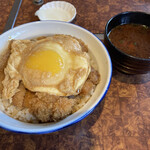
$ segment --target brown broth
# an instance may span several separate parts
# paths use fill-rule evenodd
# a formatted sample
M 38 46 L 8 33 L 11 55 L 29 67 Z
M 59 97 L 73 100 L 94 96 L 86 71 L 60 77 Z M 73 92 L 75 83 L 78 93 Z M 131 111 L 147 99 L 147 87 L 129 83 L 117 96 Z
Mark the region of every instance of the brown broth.
M 141 58 L 150 58 L 150 27 L 144 25 L 132 24 L 126 24 L 124 25 L 120 25 L 111 30 L 111 32 L 109 34 L 109 38 L 113 45 L 117 48 L 129 55 L 130 55 Z

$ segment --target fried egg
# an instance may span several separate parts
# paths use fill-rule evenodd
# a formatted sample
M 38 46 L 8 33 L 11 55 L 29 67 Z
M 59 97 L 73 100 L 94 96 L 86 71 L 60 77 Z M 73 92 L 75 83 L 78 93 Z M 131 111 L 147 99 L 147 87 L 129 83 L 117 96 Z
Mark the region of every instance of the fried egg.
M 13 41 L 12 46 L 12 51 L 7 65 L 5 69 L 5 74 L 5 78 L 3 82 L 4 87 L 3 94 L 5 98 L 7 94 L 11 97 L 13 92 L 5 89 L 5 85 L 9 80 L 9 84 L 16 82 L 15 87 L 11 88 L 14 92 L 18 85 L 20 80 L 22 80 L 25 87 L 29 90 L 35 92 L 44 92 L 48 93 L 52 95 L 63 96 L 77 95 L 80 91 L 85 82 L 86 81 L 91 70 L 88 53 L 82 51 L 82 47 L 77 39 L 67 35 L 57 35 L 48 37 L 38 40 L 17 40 Z M 17 76 L 11 79 L 13 71 Z M 11 85 L 7 85 L 7 87 L 9 86 Z

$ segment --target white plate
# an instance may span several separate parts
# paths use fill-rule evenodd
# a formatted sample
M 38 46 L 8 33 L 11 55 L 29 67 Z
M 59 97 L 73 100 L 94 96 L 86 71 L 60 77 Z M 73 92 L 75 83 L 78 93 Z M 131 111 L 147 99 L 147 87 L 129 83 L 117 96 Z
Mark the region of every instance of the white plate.
M 5 129 L 18 132 L 29 133 L 46 133 L 53 132 L 68 126 L 77 122 L 86 117 L 97 105 L 103 98 L 107 92 L 110 83 L 112 72 L 112 65 L 109 54 L 108 53 L 105 47 L 99 39 L 90 32 L 81 27 L 78 26 L 70 23 L 55 21 L 37 21 L 39 22 L 34 22 L 25 24 L 17 27 L 8 31 L 1 35 L 0 36 L 0 43 L 1 47 L 0 51 L 1 51 L 7 47 L 8 40 L 11 38 L 12 39 L 26 39 L 41 36 L 56 34 L 65 34 L 74 36 L 84 41 L 87 46 L 88 46 L 89 50 L 93 55 L 98 65 L 98 69 L 100 73 L 101 77 L 101 81 L 100 82 L 97 86 L 95 91 L 93 95 L 90 99 L 86 104 L 86 105 L 76 112 L 75 113 L 60 121 L 55 123 L 50 123 L 36 124 L 26 123 L 19 121 L 7 116 L 7 115 L 0 111 L 0 126 Z

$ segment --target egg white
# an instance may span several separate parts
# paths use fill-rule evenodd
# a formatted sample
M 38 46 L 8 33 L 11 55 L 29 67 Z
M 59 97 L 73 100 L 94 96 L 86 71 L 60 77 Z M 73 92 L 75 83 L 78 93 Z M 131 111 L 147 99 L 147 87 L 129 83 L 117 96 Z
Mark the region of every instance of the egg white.
M 26 88 L 30 90 L 30 91 L 39 92 L 45 92 L 54 95 L 63 96 L 74 95 L 78 94 L 78 90 L 82 87 L 87 78 L 90 71 L 90 65 L 88 59 L 88 57 L 86 53 L 77 53 L 68 51 L 64 48 L 63 44 L 61 44 L 52 40 L 48 40 L 48 41 L 43 42 L 32 48 L 32 49 L 25 58 L 22 64 L 20 71 L 21 77 L 22 75 L 22 80 Z M 63 61 L 63 68 L 57 74 L 53 75 L 52 76 L 50 72 L 42 72 L 39 70 L 33 70 L 26 67 L 25 63 L 29 56 L 30 54 L 31 56 L 33 52 L 40 50 L 52 50 L 59 54 L 61 57 Z M 69 93 L 65 93 L 61 91 L 59 87 L 62 82 L 67 81 L 67 80 L 72 83 L 74 83 L 72 88 L 74 92 Z M 78 70 L 78 69 L 82 70 L 83 68 L 85 71 L 83 75 L 82 75 L 77 79 L 75 79 L 75 74 L 71 73 L 70 74 L 70 70 Z M 67 85 L 66 88 L 68 88 Z M 40 62 L 40 57 L 39 60 Z

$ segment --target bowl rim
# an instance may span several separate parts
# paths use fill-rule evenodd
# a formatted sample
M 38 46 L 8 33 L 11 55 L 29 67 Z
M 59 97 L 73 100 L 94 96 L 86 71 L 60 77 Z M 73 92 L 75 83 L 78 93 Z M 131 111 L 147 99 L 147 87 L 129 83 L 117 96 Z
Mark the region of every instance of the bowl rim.
M 63 124 L 65 125 L 58 128 L 53 129 L 47 128 L 44 130 L 40 131 L 39 132 L 37 128 L 35 131 L 29 130 L 18 130 L 15 128 L 11 127 L 8 125 L 2 125 L 0 122 L 0 127 L 1 127 L 7 130 L 19 133 L 34 134 L 42 134 L 49 133 L 61 130 L 62 129 L 72 125 L 78 122 L 83 119 L 91 113 L 103 99 L 107 92 L 109 88 L 111 82 L 112 74 L 112 64 L 111 59 L 106 47 L 105 46 L 98 37 L 91 32 L 84 28 L 78 25 L 67 22 L 57 21 L 46 20 L 44 21 L 37 21 L 23 24 L 18 26 L 14 28 L 9 30 L 2 34 L 0 36 L 1 37 L 5 36 L 5 34 L 7 35 L 8 33 L 12 31 L 16 31 L 21 28 L 24 27 L 40 23 L 54 23 L 67 24 L 80 29 L 80 30 L 84 30 L 84 32 L 85 32 L 91 36 L 100 43 L 103 47 L 107 57 L 108 61 L 109 69 L 108 73 L 109 73 L 107 81 L 103 91 L 101 95 L 101 96 L 98 97 L 96 102 L 92 106 L 91 108 L 90 108 L 80 116 L 77 117 L 67 124 Z
M 139 11 L 125 11 L 127 12 L 122 12 L 118 14 L 117 14 L 109 19 L 107 23 L 106 23 L 104 35 L 106 39 L 107 37 L 107 41 L 111 44 L 111 46 L 114 48 L 123 55 L 124 55 L 129 58 L 132 59 L 134 59 L 138 61 L 144 61 L 150 63 L 150 58 L 142 58 L 131 55 L 128 54 L 119 49 L 113 44 L 112 43 L 110 40 L 108 35 L 109 33 L 112 29 L 108 32 L 108 27 L 111 21 L 117 17 L 122 15 L 131 14 L 138 14 L 149 15 L 150 17 L 150 14 L 145 12 Z M 122 25 L 127 24 L 125 23 L 123 24 L 119 24 Z M 118 24 L 117 26 L 119 26 Z

